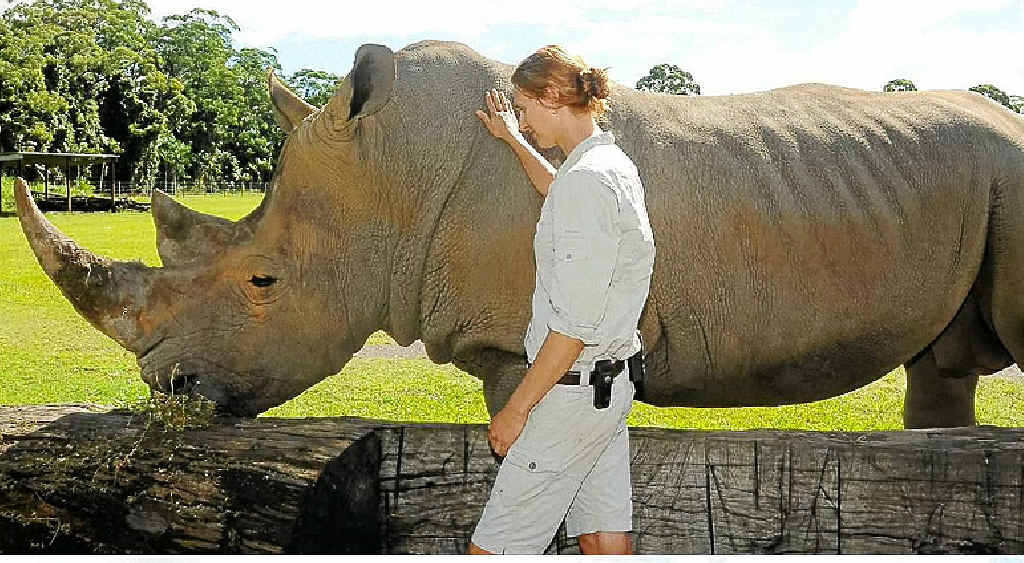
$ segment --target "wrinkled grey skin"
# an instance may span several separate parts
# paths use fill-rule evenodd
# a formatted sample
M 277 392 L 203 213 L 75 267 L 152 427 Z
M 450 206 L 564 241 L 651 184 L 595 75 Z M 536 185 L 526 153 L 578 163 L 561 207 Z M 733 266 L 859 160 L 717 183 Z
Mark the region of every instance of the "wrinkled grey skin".
M 809 83 L 745 96 L 683 97 L 644 93 L 614 84 L 606 124 L 641 172 L 658 255 L 640 328 L 647 347 L 648 403 L 665 406 L 755 406 L 812 401 L 848 392 L 906 363 L 909 380 L 905 421 L 909 427 L 973 425 L 975 381 L 1024 357 L 1024 126 L 1020 118 L 974 92 L 873 93 Z M 403 346 L 421 338 L 432 361 L 452 363 L 482 379 L 489 411 L 499 410 L 525 371 L 523 344 L 534 280 L 532 238 L 542 202 L 512 152 L 484 129 L 473 113 L 493 86 L 509 90 L 510 66 L 487 60 L 460 43 L 422 42 L 394 54 L 385 48 L 364 45 L 340 91 L 322 111 L 308 106 L 271 78 L 271 92 L 288 139 L 279 159 L 272 192 L 252 215 L 236 223 L 192 212 L 161 196 L 153 204 L 164 268 L 156 269 L 98 258 L 64 240 L 21 194 L 18 212 L 40 261 L 80 312 L 138 356 L 145 380 L 155 388 L 197 391 L 234 413 L 251 415 L 277 405 L 340 369 L 373 331 L 383 328 Z

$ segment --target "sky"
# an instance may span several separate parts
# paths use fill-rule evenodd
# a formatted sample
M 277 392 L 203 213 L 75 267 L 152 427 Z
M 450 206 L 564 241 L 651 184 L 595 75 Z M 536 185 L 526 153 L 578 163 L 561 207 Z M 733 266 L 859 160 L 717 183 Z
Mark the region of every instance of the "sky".
M 1024 95 L 1024 0 L 785 0 L 763 1 L 715 0 L 593 0 L 578 3 L 555 0 L 515 0 L 501 3 L 478 0 L 421 0 L 417 2 L 328 0 L 149 0 L 154 19 L 202 6 L 232 17 L 242 30 L 235 35 L 236 47 L 275 48 L 285 74 L 307 67 L 347 75 L 359 44 L 382 43 L 395 50 L 424 39 L 461 41 L 487 57 L 513 65 L 543 45 L 557 43 L 595 67 L 608 68 L 612 80 L 631 87 L 656 64 L 673 63 L 692 74 L 706 96 L 760 91 L 803 82 L 821 82 L 878 91 L 891 79 L 910 78 L 920 89 L 963 89 L 990 82 L 1009 94 Z

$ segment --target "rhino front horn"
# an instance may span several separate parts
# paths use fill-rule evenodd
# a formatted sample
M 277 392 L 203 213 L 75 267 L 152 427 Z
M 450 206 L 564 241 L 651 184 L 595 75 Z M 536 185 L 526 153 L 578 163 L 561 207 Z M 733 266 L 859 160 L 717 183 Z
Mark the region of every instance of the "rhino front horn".
M 117 262 L 94 254 L 80 247 L 74 241 L 63 234 L 44 217 L 35 204 L 23 179 L 17 178 L 15 184 L 15 196 L 17 212 L 23 230 L 34 253 L 41 266 L 79 313 L 98 329 L 132 352 L 138 353 L 144 349 L 144 339 L 138 318 L 145 309 L 147 295 L 157 270 L 136 262 Z

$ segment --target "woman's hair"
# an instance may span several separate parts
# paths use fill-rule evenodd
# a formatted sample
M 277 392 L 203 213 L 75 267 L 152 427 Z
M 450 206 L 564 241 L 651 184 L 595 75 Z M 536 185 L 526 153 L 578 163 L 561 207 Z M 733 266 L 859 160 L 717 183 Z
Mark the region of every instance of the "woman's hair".
M 578 112 L 586 111 L 597 117 L 601 116 L 607 109 L 606 100 L 610 93 L 607 70 L 589 67 L 579 56 L 571 56 L 559 45 L 549 45 L 539 49 L 520 63 L 511 77 L 511 82 L 528 96 L 568 106 Z

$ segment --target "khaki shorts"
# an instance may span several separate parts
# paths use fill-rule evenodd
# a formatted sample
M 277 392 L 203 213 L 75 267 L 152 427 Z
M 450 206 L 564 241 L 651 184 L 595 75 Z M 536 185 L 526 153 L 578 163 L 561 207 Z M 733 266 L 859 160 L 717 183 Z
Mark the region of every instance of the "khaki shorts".
M 489 498 L 471 541 L 479 547 L 493 553 L 539 554 L 545 552 L 564 517 L 568 536 L 597 532 L 631 531 L 632 527 L 630 456 L 626 419 L 632 405 L 633 386 L 624 370 L 613 383 L 612 400 L 608 408 L 598 410 L 593 407 L 593 390 L 590 386 L 555 385 L 532 410 L 522 433 L 510 448 L 498 472 Z

